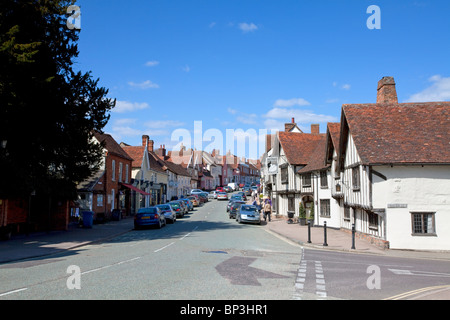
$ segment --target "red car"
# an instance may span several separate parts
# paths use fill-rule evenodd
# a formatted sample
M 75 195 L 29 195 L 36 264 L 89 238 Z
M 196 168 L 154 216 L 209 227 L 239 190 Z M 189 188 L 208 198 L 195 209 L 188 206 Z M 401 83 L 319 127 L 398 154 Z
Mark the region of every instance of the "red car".
M 226 191 L 222 188 L 224 187 L 217 187 L 216 190 L 218 192 L 224 192 Z

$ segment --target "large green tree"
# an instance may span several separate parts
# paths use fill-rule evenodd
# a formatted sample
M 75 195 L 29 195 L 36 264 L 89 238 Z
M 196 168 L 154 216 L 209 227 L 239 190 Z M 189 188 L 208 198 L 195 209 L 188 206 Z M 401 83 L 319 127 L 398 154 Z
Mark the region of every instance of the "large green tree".
M 76 183 L 88 177 L 98 168 L 102 153 L 101 146 L 92 142 L 93 131 L 102 131 L 108 120 L 116 101 L 106 97 L 109 90 L 98 86 L 98 80 L 93 79 L 90 73 L 75 72 L 72 66 L 78 54 L 77 42 L 80 34 L 80 30 L 67 28 L 67 8 L 75 2 L 67 0 L 0 0 L 0 197 L 26 196 L 33 192 L 50 195 L 75 197 Z

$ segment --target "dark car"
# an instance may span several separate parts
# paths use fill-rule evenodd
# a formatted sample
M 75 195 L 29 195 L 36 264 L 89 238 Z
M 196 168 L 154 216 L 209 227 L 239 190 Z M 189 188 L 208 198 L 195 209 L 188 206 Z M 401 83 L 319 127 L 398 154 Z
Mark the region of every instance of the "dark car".
M 134 218 L 134 228 L 137 229 L 147 226 L 156 226 L 159 228 L 166 225 L 165 216 L 159 208 L 152 206 L 153 207 L 143 208 L 139 209 Z
M 208 193 L 199 193 L 198 195 L 200 199 L 201 202 L 204 203 L 208 202 L 209 201 L 208 197 Z
M 236 213 L 239 207 L 247 202 L 243 201 L 234 201 L 233 203 L 232 201 L 229 212 L 229 219 L 236 218 Z
M 231 205 L 234 201 L 245 201 L 245 198 L 241 197 L 243 196 L 236 195 L 232 195 L 228 202 L 226 211 L 229 212 Z
M 236 219 L 239 223 L 246 222 L 250 223 L 261 224 L 260 213 L 257 209 L 256 206 L 252 205 L 242 204 L 238 209 L 236 213 Z
M 172 201 L 168 203 L 172 208 L 176 214 L 177 217 L 184 217 L 184 210 L 180 203 L 176 201 Z
M 189 198 L 183 198 L 180 200 L 184 201 L 188 209 L 188 211 L 192 211 L 194 206 L 193 207 L 193 203 L 192 203 Z
M 246 196 L 250 196 L 252 193 L 252 189 L 249 187 L 244 187 L 243 189 L 243 193 L 244 191 Z

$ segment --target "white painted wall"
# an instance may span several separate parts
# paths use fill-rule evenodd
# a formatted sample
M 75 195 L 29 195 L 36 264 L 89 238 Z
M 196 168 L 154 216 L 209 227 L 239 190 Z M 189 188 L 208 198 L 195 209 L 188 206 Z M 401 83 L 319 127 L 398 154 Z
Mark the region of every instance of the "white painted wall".
M 386 208 L 386 236 L 392 249 L 439 250 L 450 250 L 450 165 L 444 165 L 440 166 L 436 165 L 432 166 L 411 165 L 411 166 L 376 166 L 372 168 L 389 178 L 385 181 L 377 176 L 373 175 L 373 208 Z M 412 225 L 411 212 L 436 212 L 435 219 L 436 236 L 424 236 L 412 235 Z M 388 204 L 407 205 L 407 208 L 388 208 Z

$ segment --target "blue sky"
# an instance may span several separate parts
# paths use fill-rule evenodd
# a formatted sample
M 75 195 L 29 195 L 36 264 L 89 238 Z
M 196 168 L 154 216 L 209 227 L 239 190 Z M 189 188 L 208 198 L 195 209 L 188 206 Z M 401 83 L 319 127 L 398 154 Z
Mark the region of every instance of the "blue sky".
M 118 100 L 106 129 L 117 141 L 139 146 L 143 134 L 148 134 L 157 146 L 164 144 L 170 150 L 183 142 L 183 138 L 171 140 L 176 129 L 184 129 L 194 137 L 194 124 L 201 120 L 201 136 L 208 132 L 223 132 L 223 138 L 195 145 L 207 150 L 216 147 L 224 154 L 228 145 L 225 141 L 227 129 L 261 133 L 260 129 L 281 129 L 293 116 L 303 132 L 310 132 L 310 123 L 320 123 L 321 132 L 325 132 L 327 121 L 339 121 L 342 103 L 375 103 L 377 82 L 384 76 L 392 76 L 396 79 L 399 102 L 415 101 L 450 100 L 450 0 L 370 0 L 311 1 L 301 0 L 157 0 L 78 0 L 76 4 L 81 7 L 80 55 L 75 61 L 76 67 L 83 71 L 92 71 L 93 78 L 100 78 L 100 85 L 110 89 L 109 96 Z M 369 29 L 366 22 L 372 15 L 366 12 L 369 5 L 377 5 L 381 11 L 381 29 Z M 248 147 L 232 150 L 237 155 L 255 157 Z M 248 139 L 247 145 L 262 142 L 257 139 Z M 258 156 L 265 150 L 258 148 Z

